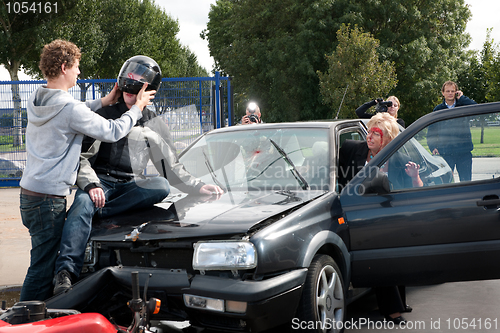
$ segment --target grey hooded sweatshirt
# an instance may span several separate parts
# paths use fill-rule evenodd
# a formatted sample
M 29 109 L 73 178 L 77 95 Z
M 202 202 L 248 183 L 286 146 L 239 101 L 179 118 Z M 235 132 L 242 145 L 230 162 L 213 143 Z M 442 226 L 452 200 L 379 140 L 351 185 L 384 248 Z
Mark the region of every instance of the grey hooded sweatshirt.
M 67 92 L 57 89 L 51 89 L 41 86 L 29 98 L 27 108 L 28 122 L 26 130 L 26 140 L 27 162 L 21 181 L 20 186 L 28 190 L 41 193 L 63 196 L 70 194 L 70 188 L 74 185 L 76 180 L 83 137 L 86 135 L 105 142 L 115 142 L 126 136 L 135 124 L 142 116 L 141 110 L 135 105 L 118 119 L 114 120 L 108 120 L 93 112 L 102 106 L 101 100 L 88 101 L 84 103 L 76 100 Z

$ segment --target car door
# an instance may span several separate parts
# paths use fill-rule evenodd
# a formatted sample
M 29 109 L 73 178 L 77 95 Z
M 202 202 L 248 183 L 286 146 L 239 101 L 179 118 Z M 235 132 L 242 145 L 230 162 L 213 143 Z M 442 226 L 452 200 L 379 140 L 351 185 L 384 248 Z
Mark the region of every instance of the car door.
M 418 284 L 500 278 L 500 267 L 497 263 L 500 253 L 500 126 L 490 125 L 500 118 L 500 102 L 435 112 L 422 118 L 397 137 L 374 158 L 342 191 L 340 201 L 349 227 L 352 265 L 352 281 L 355 286 Z M 404 164 L 409 160 L 420 165 L 419 174 L 424 187 L 412 187 L 412 182 L 397 182 L 398 177 L 405 178 Z M 472 155 L 472 169 L 468 179 L 465 171 L 460 174 L 449 166 L 450 155 L 456 155 L 454 160 L 463 161 Z M 389 181 L 390 188 L 387 192 L 369 185 L 372 179 L 384 179 Z M 436 140 L 441 141 L 439 148 L 442 154 L 433 153 Z M 389 163 L 387 175 L 380 174 L 380 168 Z

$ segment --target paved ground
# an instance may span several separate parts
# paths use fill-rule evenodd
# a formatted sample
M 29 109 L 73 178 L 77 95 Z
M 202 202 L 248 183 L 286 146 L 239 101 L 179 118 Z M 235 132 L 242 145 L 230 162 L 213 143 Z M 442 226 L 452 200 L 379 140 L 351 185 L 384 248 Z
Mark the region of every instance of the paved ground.
M 0 188 L 0 282 L 0 288 L 7 286 L 21 285 L 29 265 L 30 251 L 31 246 L 29 233 L 22 223 L 19 210 L 19 188 Z M 68 209 L 72 202 L 73 196 L 68 197 Z
M 379 314 L 375 296 L 366 297 L 349 306 L 347 314 L 350 319 L 349 323 L 356 324 L 345 331 L 364 333 L 374 332 L 381 333 L 398 332 L 439 333 L 443 332 L 447 333 L 458 332 L 469 333 L 474 332 L 481 333 L 500 332 L 500 314 L 499 310 L 500 300 L 500 280 L 448 283 L 428 286 L 412 287 L 407 288 L 407 301 L 413 308 L 413 312 L 403 314 L 409 323 L 403 327 L 392 327 L 383 323 L 383 317 Z
M 0 191 L 0 254 L 0 270 L 3 274 L 0 274 L 0 287 L 12 285 L 17 285 L 22 284 L 26 270 L 29 264 L 30 238 L 28 231 L 22 224 L 19 209 L 19 188 L 2 188 Z

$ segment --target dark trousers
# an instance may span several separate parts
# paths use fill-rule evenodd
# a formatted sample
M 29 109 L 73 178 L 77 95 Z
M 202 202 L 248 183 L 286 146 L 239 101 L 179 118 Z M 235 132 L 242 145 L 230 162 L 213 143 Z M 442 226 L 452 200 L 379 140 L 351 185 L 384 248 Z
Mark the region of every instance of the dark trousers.
M 152 178 L 142 179 L 125 183 L 117 183 L 100 179 L 101 185 L 105 194 L 106 199 L 106 203 L 104 207 L 100 209 L 96 208 L 88 193 L 80 189 L 77 190 L 72 206 L 68 212 L 66 221 L 62 233 L 62 238 L 60 244 L 60 253 L 55 262 L 55 273 L 65 270 L 78 277 L 84 263 L 86 246 L 91 232 L 93 215 L 97 213 L 101 217 L 111 216 L 117 214 L 133 209 L 138 209 L 152 206 L 156 203 L 161 202 L 169 193 L 169 183 L 164 177 L 153 177 Z
M 448 164 L 453 172 L 455 166 L 459 175 L 460 181 L 470 181 L 472 172 L 472 155 L 469 151 L 468 153 L 458 154 L 447 154 L 442 156 Z
M 20 194 L 20 208 L 23 225 L 28 228 L 31 238 L 30 264 L 23 284 L 20 296 L 20 301 L 44 300 L 52 296 L 54 269 L 57 253 L 59 249 L 63 227 L 66 215 L 66 198 L 61 198 L 42 197 Z
M 374 288 L 380 313 L 385 316 L 399 312 L 399 313 L 404 312 L 406 305 L 406 297 L 405 286 L 390 286 L 388 287 L 378 287 Z

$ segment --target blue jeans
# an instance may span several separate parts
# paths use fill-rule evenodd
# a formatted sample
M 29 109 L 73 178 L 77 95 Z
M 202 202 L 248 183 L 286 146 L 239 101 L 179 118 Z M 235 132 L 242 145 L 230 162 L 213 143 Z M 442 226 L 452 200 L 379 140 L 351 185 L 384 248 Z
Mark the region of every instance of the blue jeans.
M 57 253 L 59 249 L 62 232 L 66 214 L 66 199 L 50 198 L 24 195 L 20 195 L 20 208 L 23 225 L 29 229 L 32 247 L 30 253 L 31 254 L 30 263 L 22 288 L 20 297 L 20 301 L 39 300 L 44 300 L 52 296 L 53 290 L 53 285 L 52 281 L 54 274 L 54 270 Z
M 108 181 L 101 179 L 101 185 L 105 194 L 106 201 L 104 207 L 100 209 L 96 208 L 88 193 L 80 189 L 78 189 L 75 195 L 74 201 L 68 212 L 66 223 L 64 225 L 60 247 L 60 253 L 56 262 L 55 268 L 55 273 L 66 270 L 78 278 L 84 262 L 86 245 L 90 236 L 93 216 L 97 213 L 99 217 L 106 217 L 124 212 L 128 210 L 144 208 L 152 206 L 156 203 L 161 202 L 169 193 L 170 188 L 167 180 L 161 176 L 124 183 L 117 183 Z

